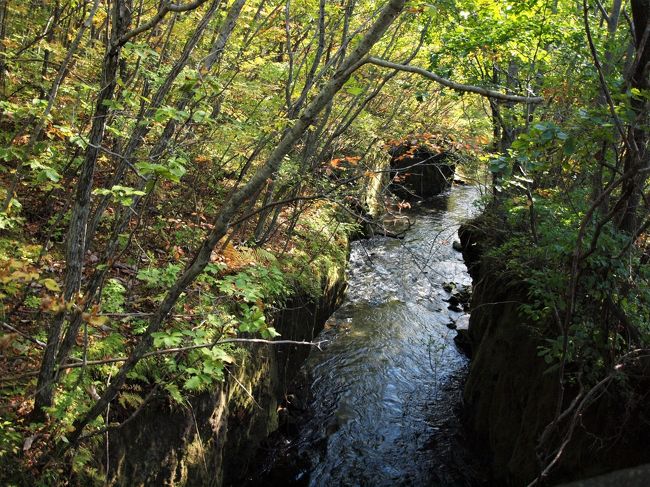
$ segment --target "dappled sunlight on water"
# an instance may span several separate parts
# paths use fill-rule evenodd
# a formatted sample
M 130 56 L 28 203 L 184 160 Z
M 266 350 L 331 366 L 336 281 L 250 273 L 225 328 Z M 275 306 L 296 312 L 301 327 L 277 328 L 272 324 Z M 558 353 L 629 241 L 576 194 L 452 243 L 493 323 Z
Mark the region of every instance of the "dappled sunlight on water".
M 471 283 L 460 253 L 452 249 L 459 223 L 473 211 L 478 192 L 471 187 L 454 187 L 451 192 L 412 212 L 416 223 L 402 240 L 379 237 L 353 243 L 350 260 L 348 294 L 343 305 L 331 318 L 318 339 L 328 340 L 322 351 L 312 353 L 304 366 L 311 385 L 306 418 L 286 454 L 294 459 L 271 471 L 270 478 L 288 485 L 335 486 L 477 485 L 474 461 L 464 443 L 458 415 L 468 360 L 456 350 L 453 340 L 455 333 L 446 326 L 464 313 L 449 310 L 443 283 L 454 282 L 458 287 Z

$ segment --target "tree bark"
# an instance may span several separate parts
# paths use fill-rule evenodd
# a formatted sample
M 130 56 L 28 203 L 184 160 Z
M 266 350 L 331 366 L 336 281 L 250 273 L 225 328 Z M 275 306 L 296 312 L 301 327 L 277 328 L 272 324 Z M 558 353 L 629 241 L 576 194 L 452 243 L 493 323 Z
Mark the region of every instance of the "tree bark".
M 632 235 L 637 230 L 639 208 L 648 174 L 645 170 L 650 166 L 650 152 L 648 148 L 648 135 L 649 103 L 647 99 L 641 96 L 632 96 L 632 108 L 636 116 L 628 136 L 633 150 L 626 153 L 624 172 L 635 171 L 636 176 L 625 182 L 622 188 L 623 195 L 621 200 L 622 214 L 619 225 L 620 229 Z M 650 0 L 631 0 L 636 50 L 634 63 L 629 76 L 629 85 L 632 90 L 647 91 L 650 87 Z
M 223 55 L 226 45 L 235 26 L 246 0 L 235 0 L 228 12 L 226 18 L 221 26 L 217 37 L 208 56 L 204 59 L 204 69 L 209 71 L 214 65 L 219 63 Z
M 4 99 L 5 95 L 5 60 L 4 51 L 5 53 L 4 40 L 6 35 L 7 15 L 8 0 L 0 0 L 0 93 Z
M 100 83 L 101 88 L 97 99 L 87 148 L 78 179 L 75 200 L 72 211 L 71 220 L 67 236 L 66 255 L 67 265 L 63 297 L 66 303 L 79 293 L 86 242 L 86 226 L 88 219 L 95 166 L 103 139 L 109 108 L 108 102 L 113 98 L 116 85 L 116 75 L 119 63 L 121 48 L 117 41 L 127 30 L 130 23 L 130 0 L 114 0 L 112 14 L 113 29 L 104 59 Z M 43 408 L 52 405 L 53 382 L 55 367 L 55 358 L 58 352 L 61 338 L 61 333 L 65 312 L 61 311 L 54 318 L 48 330 L 48 339 L 41 365 L 35 397 L 34 413 L 35 417 L 42 416 Z
M 75 430 L 69 436 L 70 445 L 75 444 L 81 436 L 84 428 L 95 418 L 102 413 L 115 397 L 126 380 L 128 374 L 153 345 L 153 333 L 159 330 L 181 295 L 203 270 L 209 262 L 212 251 L 221 238 L 225 236 L 238 209 L 262 188 L 268 178 L 279 169 L 285 157 L 314 121 L 319 113 L 342 87 L 356 69 L 362 64 L 365 57 L 373 46 L 383 35 L 403 9 L 406 0 L 390 0 L 371 27 L 369 31 L 318 94 L 305 108 L 293 125 L 285 132 L 280 141 L 265 163 L 257 171 L 246 184 L 230 196 L 223 205 L 214 223 L 213 228 L 196 253 L 193 259 L 169 291 L 150 320 L 147 329 L 120 370 L 98 400 L 86 414 L 74 423 Z
M 503 93 L 479 86 L 467 85 L 455 82 L 419 67 L 408 65 L 395 63 L 374 57 L 368 57 L 365 62 L 379 66 L 417 74 L 454 90 L 461 92 L 473 93 L 490 98 L 502 101 L 516 103 L 541 103 L 545 100 L 541 97 L 532 97 Z

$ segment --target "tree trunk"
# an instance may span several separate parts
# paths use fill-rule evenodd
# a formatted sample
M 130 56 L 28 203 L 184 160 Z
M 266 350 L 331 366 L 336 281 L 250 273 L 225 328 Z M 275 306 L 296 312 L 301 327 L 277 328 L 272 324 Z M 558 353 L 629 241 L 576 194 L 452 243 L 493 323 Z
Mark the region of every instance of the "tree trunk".
M 266 182 L 280 167 L 285 157 L 313 122 L 321 111 L 342 87 L 356 69 L 363 64 L 364 58 L 376 42 L 380 39 L 402 10 L 406 0 L 390 0 L 363 39 L 312 101 L 305 108 L 292 127 L 286 130 L 282 138 L 265 163 L 257 171 L 246 184 L 234 193 L 225 201 L 210 233 L 196 253 L 193 259 L 169 291 L 156 311 L 150 319 L 147 329 L 120 370 L 95 404 L 86 414 L 75 422 L 75 429 L 69 437 L 70 445 L 75 444 L 80 438 L 85 427 L 106 409 L 108 405 L 115 397 L 126 380 L 129 373 L 151 347 L 153 343 L 153 333 L 159 330 L 181 295 L 203 270 L 210 260 L 211 253 L 216 245 L 226 234 L 234 217 L 241 206 L 261 189 Z
M 632 96 L 632 108 L 636 116 L 633 125 L 630 129 L 628 137 L 633 150 L 626 153 L 624 172 L 635 171 L 637 175 L 624 182 L 622 189 L 622 215 L 619 226 L 623 231 L 632 234 L 636 232 L 638 220 L 638 213 L 644 187 L 648 177 L 647 170 L 650 166 L 650 151 L 648 151 L 648 124 L 649 104 L 648 100 L 640 96 Z M 650 89 L 650 0 L 631 0 L 635 40 L 636 55 L 632 69 L 629 75 L 629 85 L 632 90 L 644 91 Z
M 6 34 L 7 12 L 8 0 L 0 0 L 0 95 L 5 98 L 5 58 L 4 51 L 5 53 L 4 41 Z
M 114 0 L 112 14 L 113 27 L 110 41 L 104 59 L 100 83 L 101 88 L 97 100 L 86 153 L 80 171 L 67 239 L 66 252 L 66 261 L 67 265 L 63 296 L 66 303 L 72 300 L 79 292 L 83 268 L 83 263 L 86 244 L 86 227 L 88 219 L 95 166 L 103 139 L 109 108 L 108 103 L 113 97 L 116 85 L 116 75 L 119 63 L 121 48 L 117 42 L 127 30 L 130 23 L 130 0 Z M 55 373 L 55 358 L 58 352 L 61 338 L 61 333 L 65 312 L 61 311 L 54 318 L 48 330 L 47 344 L 41 364 L 35 397 L 34 413 L 36 417 L 42 416 L 43 408 L 52 405 L 53 384 Z

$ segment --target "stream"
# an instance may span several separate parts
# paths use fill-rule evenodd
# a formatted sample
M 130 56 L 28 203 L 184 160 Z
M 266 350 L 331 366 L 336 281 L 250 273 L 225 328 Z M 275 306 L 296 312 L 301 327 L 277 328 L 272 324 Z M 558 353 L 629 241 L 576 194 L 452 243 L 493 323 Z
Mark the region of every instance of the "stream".
M 381 237 L 353 242 L 351 250 L 346 300 L 330 319 L 316 340 L 327 340 L 321 351 L 312 351 L 302 370 L 307 390 L 292 436 L 283 438 L 279 446 L 267 456 L 274 459 L 261 479 L 256 479 L 253 485 L 365 486 L 481 486 L 481 466 L 468 447 L 459 418 L 464 380 L 469 360 L 457 350 L 453 340 L 456 332 L 447 326 L 463 317 L 464 311 L 448 310 L 450 293 L 443 288 L 450 281 L 460 288 L 471 283 L 460 253 L 451 248 L 460 223 L 473 213 L 478 191 L 470 186 L 456 186 L 444 194 L 406 212 L 413 224 L 403 240 Z

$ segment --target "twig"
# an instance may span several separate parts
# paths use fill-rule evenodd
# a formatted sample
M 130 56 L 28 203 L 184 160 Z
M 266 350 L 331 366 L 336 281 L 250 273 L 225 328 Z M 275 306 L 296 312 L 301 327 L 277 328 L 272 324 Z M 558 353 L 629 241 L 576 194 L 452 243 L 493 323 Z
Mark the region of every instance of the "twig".
M 620 119 L 617 114 L 612 97 L 607 85 L 599 58 L 594 43 L 589 22 L 587 1 L 583 0 L 583 19 L 589 47 L 599 78 L 600 83 L 608 105 L 611 114 L 615 123 L 616 128 L 621 136 L 623 142 L 630 153 L 637 157 L 639 152 L 637 147 L 632 147 L 630 141 L 627 137 Z
M 30 341 L 38 346 L 42 348 L 46 348 L 46 344 L 43 342 L 30 336 L 24 332 L 4 322 L 0 322 L 1 325 L 7 329 L 14 332 L 19 334 L 20 335 L 24 338 Z
M 596 394 L 605 388 L 614 379 L 616 374 L 620 373 L 630 361 L 644 357 L 644 354 L 649 350 L 644 348 L 632 350 L 621 357 L 616 365 L 613 366 L 608 374 L 585 393 L 582 390 L 562 414 L 557 415 L 555 419 L 547 426 L 540 440 L 540 444 L 538 448 L 542 446 L 541 442 L 545 440 L 559 424 L 564 419 L 573 411 L 572 417 L 561 444 L 554 454 L 552 459 L 540 473 L 527 487 L 534 487 L 547 477 L 550 472 L 558 462 L 572 438 L 579 417 L 583 414 L 587 407 L 597 400 Z
M 239 381 L 235 375 L 230 372 L 226 367 L 225 369 L 226 371 L 229 375 L 236 383 L 236 384 L 240 386 L 250 398 L 257 407 L 261 410 L 263 410 L 262 406 L 258 403 L 250 391 Z

